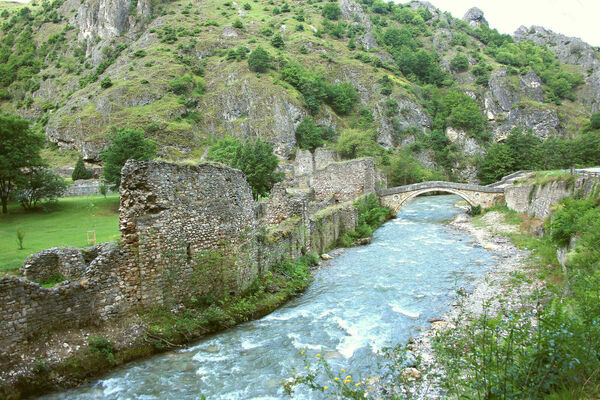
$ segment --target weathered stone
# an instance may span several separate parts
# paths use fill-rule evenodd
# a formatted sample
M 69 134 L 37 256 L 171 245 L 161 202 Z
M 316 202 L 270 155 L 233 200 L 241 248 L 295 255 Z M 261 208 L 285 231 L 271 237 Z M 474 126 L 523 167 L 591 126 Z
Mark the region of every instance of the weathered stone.
M 484 14 L 482 10 L 476 7 L 471 7 L 466 13 L 462 19 L 467 22 L 470 26 L 474 27 L 478 27 L 482 24 L 488 25 L 488 23 L 484 16 Z

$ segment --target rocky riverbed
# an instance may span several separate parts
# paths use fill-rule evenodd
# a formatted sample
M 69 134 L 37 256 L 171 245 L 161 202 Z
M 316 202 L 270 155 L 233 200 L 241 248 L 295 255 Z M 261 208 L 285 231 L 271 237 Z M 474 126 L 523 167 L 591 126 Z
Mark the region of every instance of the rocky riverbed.
M 472 236 L 479 245 L 494 252 L 498 262 L 487 274 L 475 282 L 472 291 L 458 296 L 451 311 L 439 319 L 431 320 L 431 328 L 409 341 L 407 359 L 412 360 L 402 372 L 405 383 L 400 390 L 410 399 L 446 399 L 441 383 L 444 376 L 444 370 L 436 361 L 435 352 L 432 345 L 432 339 L 442 331 L 455 328 L 457 323 L 467 322 L 471 319 L 482 315 L 484 310 L 492 315 L 499 311 L 501 302 L 504 309 L 514 309 L 528 301 L 528 296 L 542 284 L 538 281 L 514 280 L 514 276 L 527 270 L 527 262 L 530 252 L 516 247 L 508 237 L 507 233 L 517 232 L 519 227 L 506 223 L 503 213 L 489 212 L 480 219 L 478 224 L 473 224 L 473 218 L 465 214 L 458 215 L 451 223 L 452 227 Z

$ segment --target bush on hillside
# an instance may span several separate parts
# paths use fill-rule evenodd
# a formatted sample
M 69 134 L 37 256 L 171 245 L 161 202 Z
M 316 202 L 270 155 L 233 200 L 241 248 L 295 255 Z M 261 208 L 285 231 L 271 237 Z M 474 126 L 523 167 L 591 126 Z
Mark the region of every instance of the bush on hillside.
M 92 175 L 90 170 L 86 169 L 84 163 L 83 158 L 80 156 L 77 161 L 74 169 L 72 173 L 72 180 L 74 181 L 84 179 L 90 179 Z
M 249 55 L 248 59 L 248 63 L 250 70 L 256 72 L 261 73 L 267 71 L 271 66 L 271 57 L 268 52 L 259 46 Z

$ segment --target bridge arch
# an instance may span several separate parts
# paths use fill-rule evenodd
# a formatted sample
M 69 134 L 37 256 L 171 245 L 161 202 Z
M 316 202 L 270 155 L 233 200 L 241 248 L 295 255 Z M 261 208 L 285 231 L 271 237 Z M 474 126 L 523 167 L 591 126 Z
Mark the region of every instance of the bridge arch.
M 406 193 L 399 194 L 393 196 L 395 201 L 393 202 L 394 204 L 393 210 L 394 214 L 398 213 L 401 207 L 414 198 L 427 193 L 436 192 L 440 192 L 452 194 L 456 195 L 460 197 L 472 206 L 476 206 L 478 202 L 473 199 L 465 193 L 459 190 L 447 188 L 426 188 L 428 189 L 423 189 Z
M 458 183 L 439 181 L 429 181 L 392 188 L 380 189 L 378 193 L 382 204 L 393 210 L 394 214 L 397 214 L 401 207 L 408 201 L 419 195 L 432 192 L 441 192 L 453 194 L 458 196 L 474 207 L 479 206 L 483 208 L 488 208 L 502 200 L 504 196 L 504 190 L 501 188 L 489 187 L 477 185 Z

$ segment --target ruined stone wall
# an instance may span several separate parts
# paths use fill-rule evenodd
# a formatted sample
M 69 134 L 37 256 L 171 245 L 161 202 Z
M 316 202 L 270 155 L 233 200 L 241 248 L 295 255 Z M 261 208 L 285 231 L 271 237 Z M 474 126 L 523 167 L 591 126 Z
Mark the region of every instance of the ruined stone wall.
M 564 198 L 572 196 L 577 193 L 586 196 L 599 187 L 598 179 L 585 176 L 578 177 L 564 181 L 550 182 L 544 185 L 532 185 L 510 186 L 505 188 L 505 197 L 507 205 L 510 209 L 543 219 L 550 215 L 552 205 L 556 204 Z
M 310 250 L 320 254 L 328 251 L 334 247 L 338 239 L 346 231 L 355 230 L 358 222 L 358 211 L 350 201 L 345 203 L 327 208 L 311 216 L 308 228 L 310 245 Z
M 122 170 L 120 223 L 123 241 L 136 250 L 141 282 L 140 292 L 142 305 L 149 305 L 163 302 L 167 298 L 179 298 L 189 293 L 190 288 L 184 283 L 191 281 L 197 254 L 203 251 L 226 247 L 234 254 L 245 252 L 242 247 L 250 241 L 250 237 L 257 224 L 255 205 L 251 191 L 242 172 L 219 164 L 178 165 L 161 162 L 137 162 L 129 161 Z M 256 275 L 256 267 L 245 263 L 237 266 L 241 286 L 251 281 Z
M 315 171 L 323 168 L 331 163 L 340 161 L 338 155 L 334 150 L 323 148 L 318 148 L 312 153 L 308 150 L 303 150 L 299 149 L 297 150 L 293 167 L 297 186 L 298 185 L 309 185 L 311 178 Z
M 27 276 L 43 281 L 53 276 L 42 271 L 43 261 L 48 261 L 49 269 L 54 273 L 58 272 L 63 275 L 64 281 L 52 288 L 44 288 L 39 284 L 23 278 L 15 277 L 5 277 L 0 279 L 0 356 L 5 356 L 10 353 L 15 345 L 24 343 L 40 334 L 56 329 L 67 329 L 97 323 L 126 313 L 137 304 L 139 282 L 137 268 L 131 261 L 133 257 L 124 249 L 120 248 L 114 243 L 106 243 L 95 247 L 91 253 L 80 249 L 65 249 L 57 248 L 46 250 L 31 257 L 24 266 Z M 92 256 L 95 258 L 87 264 L 86 256 Z
M 363 159 L 337 163 L 330 163 L 325 168 L 315 171 L 312 180 L 312 187 L 315 193 L 315 198 L 320 201 L 333 196 L 336 201 L 343 202 L 355 199 L 364 194 L 375 193 L 378 184 L 376 169 L 372 157 Z
M 301 189 L 288 191 L 283 183 L 277 183 L 273 188 L 270 193 L 268 202 L 266 204 L 266 214 L 264 218 L 267 225 L 276 225 L 283 221 L 294 216 L 302 216 L 307 214 L 308 205 L 314 195 L 311 189 Z
M 260 207 L 253 201 L 251 191 L 241 171 L 220 165 L 204 164 L 196 166 L 151 162 L 129 161 L 122 170 L 120 219 L 121 239 L 120 243 L 106 243 L 86 249 L 54 248 L 37 253 L 29 258 L 22 268 L 23 277 L 0 277 L 0 365 L 18 352 L 15 346 L 38 340 L 39 335 L 52 330 L 87 326 L 123 316 L 139 308 L 183 302 L 193 296 L 198 297 L 223 289 L 235 292 L 244 289 L 258 275 L 284 259 L 298 257 L 307 251 L 320 252 L 330 249 L 345 230 L 356 229 L 357 211 L 350 202 L 336 205 L 330 195 L 327 200 L 314 201 L 312 189 L 276 187 L 270 201 Z M 359 160 L 334 166 L 327 176 L 329 181 L 344 182 L 350 173 L 356 178 L 342 194 L 347 197 L 374 191 L 374 174 L 367 168 L 374 167 L 372 160 Z M 48 282 L 58 277 L 65 280 L 51 289 L 34 282 Z M 224 262 L 203 264 L 213 254 L 220 254 Z M 233 278 L 225 283 L 223 276 Z

